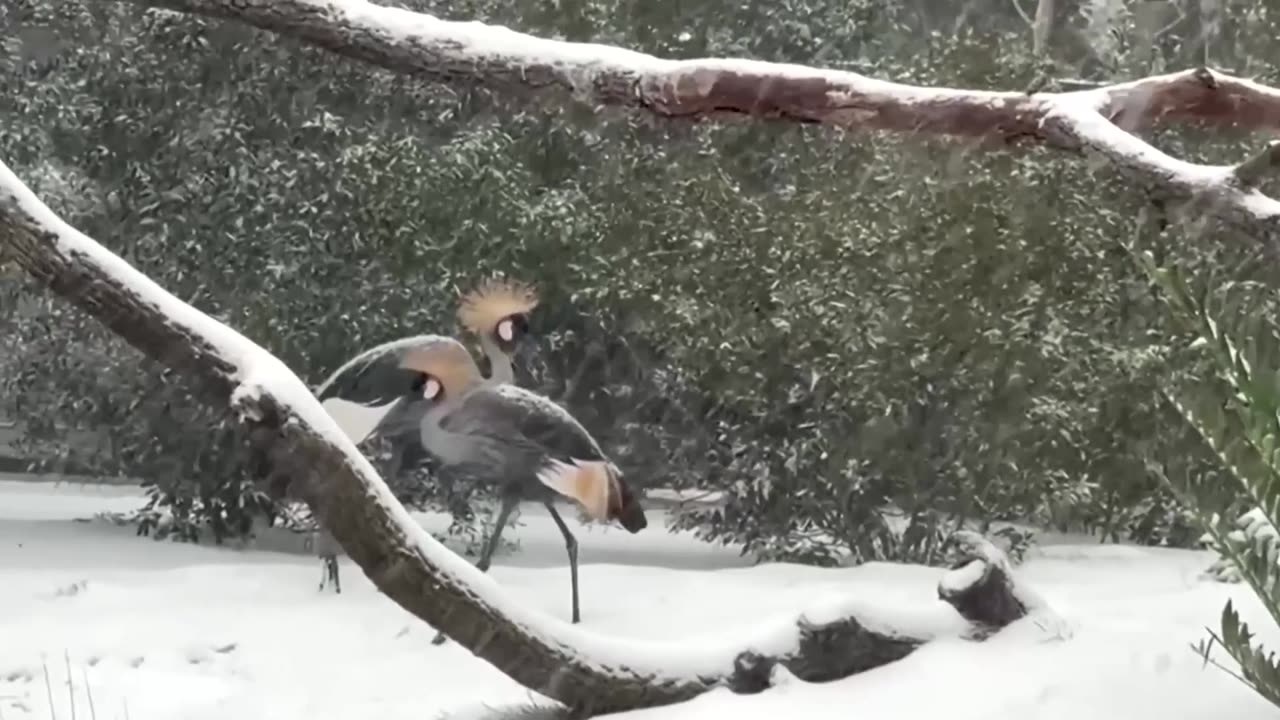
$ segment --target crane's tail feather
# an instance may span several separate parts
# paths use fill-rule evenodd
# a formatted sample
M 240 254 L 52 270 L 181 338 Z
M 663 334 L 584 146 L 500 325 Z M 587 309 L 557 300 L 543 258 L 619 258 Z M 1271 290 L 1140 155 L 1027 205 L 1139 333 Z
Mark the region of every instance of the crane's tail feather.
M 536 476 L 545 485 L 555 491 L 578 502 L 593 519 L 604 522 L 608 518 L 612 489 L 612 469 L 609 463 L 602 461 L 573 460 L 567 463 L 556 459 L 551 459 L 537 471 Z

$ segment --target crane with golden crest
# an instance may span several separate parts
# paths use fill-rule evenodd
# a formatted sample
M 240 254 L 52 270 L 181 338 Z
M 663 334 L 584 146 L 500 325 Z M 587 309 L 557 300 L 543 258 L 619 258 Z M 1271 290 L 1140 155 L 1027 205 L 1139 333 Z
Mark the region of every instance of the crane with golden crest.
M 592 435 L 566 410 L 548 398 L 514 384 L 514 358 L 528 335 L 528 314 L 538 303 L 536 292 L 527 285 L 505 281 L 489 281 L 462 297 L 457 317 L 464 328 L 477 335 L 492 370 L 486 379 L 467 348 L 453 337 L 422 335 L 395 341 L 362 353 L 329 378 L 316 393 L 322 401 L 335 397 L 378 411 L 370 427 L 348 430 L 354 441 L 383 437 L 411 443 L 432 455 L 464 481 L 493 486 L 500 499 L 493 529 L 476 566 L 486 571 L 511 513 L 523 500 L 543 503 L 564 538 L 570 566 L 573 623 L 580 622 L 578 543 L 553 504 L 558 496 L 577 502 L 589 517 L 599 522 L 616 522 L 633 534 L 648 526 L 644 510 L 618 467 L 608 458 Z
M 488 383 L 515 383 L 515 365 L 532 353 L 533 344 L 529 337 L 529 315 L 539 304 L 539 295 L 532 285 L 518 281 L 494 278 L 483 281 L 459 298 L 457 319 L 464 330 L 476 336 L 489 366 Z M 381 422 L 406 375 L 396 364 L 399 352 L 442 336 L 432 334 L 406 337 L 376 346 L 347 361 L 315 389 L 316 396 L 352 440 L 358 444 L 365 440 L 373 426 Z

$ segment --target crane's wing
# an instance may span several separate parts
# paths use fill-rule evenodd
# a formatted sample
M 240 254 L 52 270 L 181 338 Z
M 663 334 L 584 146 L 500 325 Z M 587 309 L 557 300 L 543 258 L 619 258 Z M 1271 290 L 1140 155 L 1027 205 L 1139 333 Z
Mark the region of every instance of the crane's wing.
M 467 395 L 457 408 L 441 421 L 442 429 L 488 440 L 492 446 L 509 448 L 512 458 L 525 458 L 541 464 L 526 468 L 537 480 L 551 489 L 582 504 L 591 516 L 603 520 L 607 515 L 615 479 L 621 473 L 605 456 L 598 443 L 569 412 L 551 400 L 513 385 L 502 384 L 479 389 Z
M 431 334 L 407 337 L 379 345 L 361 353 L 345 363 L 316 388 L 315 395 L 322 401 L 334 397 L 366 405 L 383 405 L 411 391 L 420 373 L 399 367 L 400 360 L 405 353 L 416 348 L 430 345 L 448 340 L 443 336 Z
M 565 409 L 549 399 L 514 385 L 503 384 L 480 388 L 468 394 L 454 411 L 449 413 L 441 422 L 441 427 L 447 431 L 487 437 L 523 449 L 536 450 L 545 455 L 566 461 L 577 460 L 606 461 L 600 446 L 582 425 Z
M 417 335 L 382 344 L 361 353 L 340 367 L 315 389 L 316 397 L 353 442 L 360 443 L 400 405 L 402 399 L 418 390 L 422 381 L 421 373 L 400 367 L 400 359 L 408 351 L 444 340 L 442 335 Z

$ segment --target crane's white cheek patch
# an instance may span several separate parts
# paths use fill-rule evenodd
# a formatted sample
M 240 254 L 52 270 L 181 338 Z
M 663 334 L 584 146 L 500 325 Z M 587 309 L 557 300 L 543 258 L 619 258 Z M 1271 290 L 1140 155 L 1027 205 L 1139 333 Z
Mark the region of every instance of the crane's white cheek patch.
M 512 322 L 509 320 L 504 320 L 498 324 L 497 331 L 498 334 L 501 339 L 506 342 L 510 342 L 514 336 L 514 331 Z
M 558 460 L 551 460 L 537 472 L 538 479 L 545 485 L 555 491 L 578 502 L 592 518 L 601 521 L 606 520 L 610 494 L 610 483 L 605 463 L 576 460 L 569 464 Z

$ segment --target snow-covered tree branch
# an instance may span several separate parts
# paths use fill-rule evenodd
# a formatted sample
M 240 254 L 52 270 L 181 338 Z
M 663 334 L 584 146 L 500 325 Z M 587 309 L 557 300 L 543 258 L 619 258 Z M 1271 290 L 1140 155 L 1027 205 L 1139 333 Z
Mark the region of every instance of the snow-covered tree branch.
M 969 621 L 984 622 L 991 612 L 972 613 L 972 607 L 1016 605 L 1011 581 L 993 595 L 987 572 L 971 572 L 975 565 L 1005 568 L 999 552 L 979 541 L 965 552 L 974 561 L 945 581 L 944 597 L 955 609 L 922 599 L 921 606 L 906 614 L 839 596 L 721 643 L 702 644 L 700 650 L 654 643 L 617 642 L 513 604 L 492 579 L 430 537 L 408 514 L 381 478 L 292 371 L 265 349 L 167 292 L 129 264 L 59 218 L 6 167 L 0 163 L 0 249 L 30 275 L 106 325 L 153 360 L 198 382 L 212 402 L 225 406 L 250 427 L 255 445 L 280 469 L 296 479 L 291 489 L 307 502 L 343 548 L 385 595 L 525 686 L 577 710 L 600 713 L 678 702 L 720 685 L 748 693 L 769 687 L 776 665 L 805 680 L 831 680 L 900 659 L 930 639 L 943 635 L 977 635 Z M 1003 614 L 1001 625 L 1023 614 Z
M 726 59 L 671 60 L 603 45 L 553 41 L 475 22 L 457 22 L 355 0 L 134 0 L 145 5 L 235 21 L 301 40 L 343 55 L 438 82 L 486 85 L 498 91 L 552 93 L 600 107 L 618 107 L 668 118 L 706 120 L 732 116 L 834 125 L 850 129 L 912 132 L 983 139 L 1008 144 L 1037 144 L 1106 160 L 1152 198 L 1175 211 L 1178 204 L 1194 201 L 1196 209 L 1264 240 L 1275 239 L 1280 222 L 1280 205 L 1235 178 L 1232 168 L 1195 165 L 1168 156 L 1131 133 L 1163 121 L 1252 129 L 1280 129 L 1280 90 L 1206 69 L 1195 69 L 1098 88 L 1064 93 L 1027 93 L 919 87 L 876 80 L 858 74 L 786 64 Z

